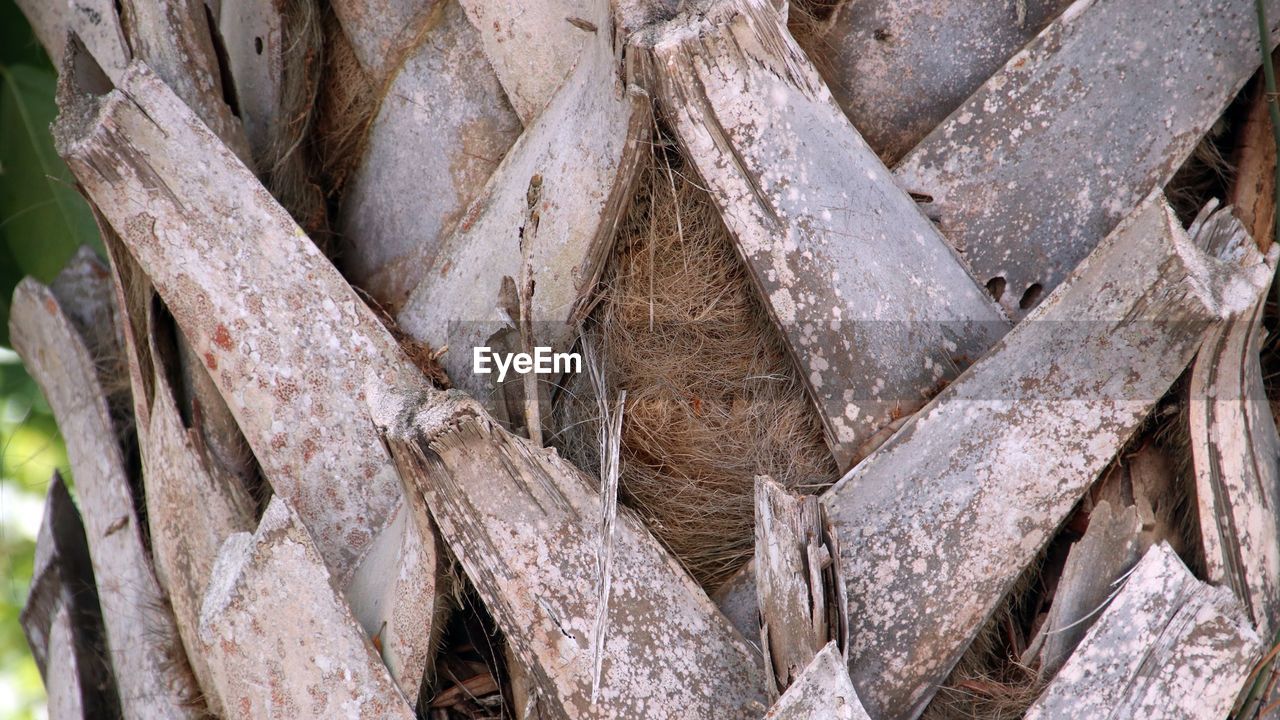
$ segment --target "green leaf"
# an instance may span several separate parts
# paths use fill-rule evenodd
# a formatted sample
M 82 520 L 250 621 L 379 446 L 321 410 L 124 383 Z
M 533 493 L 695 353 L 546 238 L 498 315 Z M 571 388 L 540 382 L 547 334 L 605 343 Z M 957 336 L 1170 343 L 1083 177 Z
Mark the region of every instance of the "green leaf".
M 7 344 L 7 305 L 17 281 L 24 275 L 31 275 L 46 283 L 51 281 L 80 245 L 91 244 L 101 253 L 101 246 L 91 212 L 75 188 L 69 171 L 54 150 L 50 128 L 57 111 L 54 99 L 55 77 L 51 71 L 26 65 L 0 65 L 0 137 L 6 140 L 0 143 L 0 265 L 5 268 L 0 274 L 0 319 L 5 321 L 0 328 L 0 345 Z
M 13 0 L 0 0 L 0 66 L 23 64 L 52 70 L 52 66 L 43 48 L 36 38 L 28 22 Z

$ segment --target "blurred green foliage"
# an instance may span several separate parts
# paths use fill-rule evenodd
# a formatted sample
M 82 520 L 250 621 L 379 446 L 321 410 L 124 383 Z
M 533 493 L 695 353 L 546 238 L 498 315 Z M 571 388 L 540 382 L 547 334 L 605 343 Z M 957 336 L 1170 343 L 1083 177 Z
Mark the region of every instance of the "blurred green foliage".
M 71 481 L 66 452 L 49 409 L 15 354 L 8 349 L 8 310 L 14 287 L 26 274 L 48 283 L 81 244 L 90 243 L 102 251 L 90 211 L 75 189 L 70 175 L 54 150 L 49 128 L 56 115 L 54 69 L 13 0 L 0 0 L 0 720 L 24 720 L 43 717 L 44 689 L 18 620 L 31 580 L 35 534 L 39 526 L 48 479 L 56 468 Z

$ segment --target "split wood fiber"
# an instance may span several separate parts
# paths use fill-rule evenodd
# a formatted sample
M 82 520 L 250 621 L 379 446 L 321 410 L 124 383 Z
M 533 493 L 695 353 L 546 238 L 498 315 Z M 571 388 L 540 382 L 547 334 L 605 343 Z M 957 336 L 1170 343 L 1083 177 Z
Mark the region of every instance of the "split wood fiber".
M 1211 586 L 1196 579 L 1166 544 L 1152 546 L 1061 671 L 1026 715 L 1027 720 L 1092 720 L 1103 717 L 1161 720 L 1218 720 L 1229 715 L 1236 697 L 1264 649 L 1242 606 L 1227 588 Z
M 1251 309 L 1208 331 L 1193 368 L 1188 392 L 1192 457 L 1194 461 L 1196 496 L 1208 581 L 1230 587 L 1243 602 L 1261 637 L 1272 637 L 1280 620 L 1280 523 L 1274 511 L 1280 499 L 1280 438 L 1266 393 L 1259 355 L 1265 331 L 1261 322 L 1267 294 L 1264 288 L 1256 295 Z M 1240 243 L 1254 244 L 1242 224 L 1227 209 L 1202 220 L 1203 231 L 1233 236 Z
M 415 517 L 421 524 L 433 520 L 505 636 L 537 692 L 543 718 L 709 717 L 757 718 L 766 710 L 765 672 L 759 654 L 716 609 L 707 596 L 631 512 L 619 510 L 609 536 L 602 536 L 598 483 L 551 450 L 539 448 L 505 431 L 470 397 L 457 391 L 440 392 L 420 387 L 389 388 L 370 377 L 370 408 L 414 497 Z M 605 586 L 598 557 L 600 544 L 613 542 L 609 571 L 606 622 L 596 620 Z M 605 659 L 598 684 L 593 680 L 597 646 L 603 649 Z M 603 628 L 606 638 L 594 637 Z

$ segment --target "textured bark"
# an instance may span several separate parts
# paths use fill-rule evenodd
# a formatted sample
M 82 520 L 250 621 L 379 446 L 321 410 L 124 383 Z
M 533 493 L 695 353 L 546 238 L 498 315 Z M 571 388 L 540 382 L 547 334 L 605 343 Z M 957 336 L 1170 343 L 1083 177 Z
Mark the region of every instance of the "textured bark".
M 930 0 L 849 0 L 815 30 L 813 42 L 822 48 L 824 74 L 835 98 L 870 145 L 890 166 L 919 142 L 1067 6 L 1071 0 L 1018 0 L 1014 1 L 968 0 L 937 2 Z
M 782 695 L 765 716 L 765 720 L 811 720 L 817 718 L 833 720 L 870 720 L 850 680 L 844 658 L 835 642 L 830 642 L 818 653 L 786 692 Z
M 213 9 L 200 2 L 181 1 L 136 0 L 120 7 L 125 19 L 123 32 L 136 57 L 150 66 L 237 155 L 241 161 L 253 167 L 253 154 L 240 121 L 223 98 L 235 89 L 223 86 L 222 67 L 212 41 L 216 28 L 211 26 Z M 188 415 L 199 415 L 198 429 L 217 462 L 243 478 L 253 475 L 252 459 L 240 451 L 244 443 L 232 414 L 187 339 L 180 333 L 177 338 L 177 362 L 181 369 L 184 410 Z M 90 69 L 79 67 L 74 73 L 67 70 L 84 64 L 74 56 L 64 59 L 60 92 L 84 92 L 95 83 Z M 121 83 L 125 67 L 106 72 L 113 86 Z M 227 3 L 238 8 L 239 3 Z
M 108 77 L 115 79 L 120 78 L 133 54 L 125 39 L 115 0 L 71 0 L 70 29 L 76 33 Z M 52 59 L 62 55 L 51 55 Z
M 222 2 L 217 17 L 217 31 L 226 50 L 226 68 L 230 76 L 238 109 L 252 157 L 257 159 L 266 157 L 276 127 L 290 120 L 280 117 L 285 69 L 284 65 L 285 41 L 299 42 L 297 38 L 285 39 L 281 9 L 286 0 L 227 0 Z
M 480 33 L 485 53 L 515 111 L 525 125 L 529 125 L 542 110 L 573 67 L 593 33 L 609 31 L 609 25 L 597 26 L 591 17 L 599 4 L 591 0 L 564 0 L 552 3 L 528 3 L 521 0 L 460 0 L 471 23 Z
M 1261 637 L 1272 637 L 1280 619 L 1280 524 L 1275 511 L 1280 499 L 1280 439 L 1265 390 L 1259 356 L 1264 334 L 1262 318 L 1266 297 L 1265 288 L 1260 288 L 1250 310 L 1209 331 L 1196 360 L 1188 393 L 1192 456 L 1195 469 L 1196 496 L 1208 581 L 1230 587 L 1243 602 Z M 1202 232 L 1214 232 L 1232 237 L 1237 244 L 1253 244 L 1242 224 L 1227 210 L 1209 217 Z
M 77 646 L 76 630 L 72 622 L 70 612 L 66 604 L 59 602 L 49 627 L 48 650 L 49 667 L 44 676 L 47 695 L 46 700 L 46 713 L 49 720 L 79 720 L 86 717 L 85 706 L 96 712 L 104 711 L 102 707 L 89 704 L 85 696 L 85 681 L 81 669 L 85 659 Z
M 434 538 L 405 538 L 405 522 L 396 522 L 403 498 L 396 472 L 358 401 L 366 371 L 390 380 L 420 376 L 384 327 L 256 179 L 163 83 L 142 64 L 134 64 L 124 76 L 121 89 L 102 97 L 65 97 L 56 133 L 62 154 L 157 289 L 227 401 L 275 492 L 288 499 L 311 531 L 338 584 L 347 590 L 360 622 L 370 635 L 381 632 L 384 659 L 408 696 L 414 697 L 428 661 L 436 603 Z
M 18 285 L 10 315 L 10 333 L 13 344 L 48 401 L 66 443 L 83 514 L 107 637 L 109 655 L 118 683 L 120 703 L 126 717 L 143 719 L 196 717 L 200 714 L 186 703 L 196 695 L 182 662 L 172 659 L 173 648 L 180 647 L 173 619 L 156 581 L 135 510 L 135 504 L 122 453 L 108 409 L 107 399 L 95 369 L 96 358 L 50 289 L 29 278 Z
M 119 714 L 119 702 L 108 659 L 104 656 L 105 644 L 100 607 L 84 528 L 79 514 L 60 476 L 55 472 L 47 492 L 43 519 L 37 539 L 30 590 L 20 620 L 34 659 L 46 685 L 50 719 L 83 717 L 83 707 L 92 708 L 102 716 L 113 717 Z
M 885 444 L 822 497 L 840 539 L 842 572 L 848 586 L 851 676 L 865 706 L 877 718 L 912 718 L 918 715 L 998 602 L 1191 359 L 1205 331 L 1215 320 L 1248 310 L 1271 270 L 1250 242 L 1204 248 L 1196 244 L 1221 237 L 1189 239 L 1161 195 L 1154 195 L 1141 205 L 1044 304 Z
M 523 259 L 536 288 L 531 302 L 532 344 L 567 351 L 576 334 L 571 324 L 581 300 L 596 285 L 633 183 L 651 122 L 648 105 L 640 93 L 625 86 L 621 74 L 622 48 L 614 42 L 607 2 L 594 0 L 588 20 L 597 26 L 597 32 L 570 29 L 589 34 L 589 43 L 576 67 L 546 108 L 518 140 L 460 224 L 435 255 L 397 320 L 405 332 L 435 348 L 450 347 L 442 362 L 455 384 L 483 400 L 503 421 L 519 416 L 519 412 L 505 413 L 505 405 L 520 409 L 520 401 L 495 392 L 496 376 L 472 373 L 472 347 L 501 345 L 516 327 L 516 312 L 506 300 L 505 286 L 514 286 Z
M 480 34 L 471 26 L 457 0 L 437 1 L 423 32 L 423 38 L 385 88 L 376 119 L 367 133 L 364 152 L 343 196 L 339 223 L 343 238 L 342 264 L 352 280 L 390 310 L 399 308 L 422 279 L 443 242 L 478 195 L 521 131 L 521 126 L 483 52 Z
M 1148 551 L 1115 599 L 1047 689 L 1026 714 L 1026 720 L 1094 720 L 1098 718 L 1141 718 L 1153 720 L 1219 720 L 1229 715 L 1235 699 L 1263 648 L 1238 600 L 1225 588 L 1216 588 L 1197 581 L 1167 545 L 1158 545 Z
M 712 600 L 739 633 L 753 642 L 758 641 L 761 618 L 759 605 L 754 558 L 712 593 Z
M 247 164 L 252 164 L 247 140 L 242 126 L 224 100 L 224 89 L 218 59 L 212 42 L 213 30 L 209 23 L 210 14 L 203 0 L 122 0 L 123 31 L 133 51 L 133 59 L 146 64 Z M 124 76 L 115 76 L 111 80 L 119 86 Z
M 49 58 L 56 63 L 63 57 L 66 48 L 67 32 L 74 32 L 90 52 L 107 76 L 117 79 L 128 63 L 130 52 L 124 38 L 114 0 L 17 0 L 17 5 L 27 19 Z
M 895 172 L 902 186 L 930 197 L 945 235 L 961 253 L 980 282 L 1003 288 L 999 302 L 1013 317 L 1021 317 L 1050 291 L 1151 191 L 1165 185 L 1258 65 L 1258 42 L 1254 3 L 1248 0 L 1205 3 L 1194 0 L 1154 3 L 1125 0 L 1078 0 L 906 156 Z M 1267 3 L 1273 31 L 1280 20 L 1280 1 Z
M 593 683 L 595 617 L 603 585 L 596 553 L 600 544 L 599 497 L 592 480 L 550 450 L 539 449 L 497 427 L 480 406 L 464 394 L 384 388 L 371 378 L 371 407 L 404 477 L 417 492 L 418 522 L 425 522 L 426 507 L 522 664 L 527 668 L 544 718 L 700 717 L 755 718 L 764 712 L 765 677 L 759 656 L 714 608 L 702 591 L 631 512 L 619 512 L 614 525 L 604 669 L 598 688 Z
M 143 453 L 145 494 L 151 545 L 158 580 L 170 599 L 184 647 L 197 649 L 200 606 L 220 547 L 229 535 L 254 529 L 255 503 L 237 479 L 216 469 L 199 450 L 196 431 L 185 428 L 165 374 L 157 368 L 154 380 L 155 391 Z M 190 665 L 209 702 L 210 710 L 223 717 L 228 714 L 218 695 L 209 691 L 214 687 L 206 653 L 189 652 Z
M 271 501 L 255 533 L 235 533 L 225 543 L 213 569 L 200 620 L 201 651 L 208 655 L 217 694 L 237 718 L 315 718 L 328 717 L 413 720 L 414 712 L 395 686 L 372 645 L 353 618 L 349 607 L 332 585 L 321 554 L 298 519 L 279 497 Z
M 378 85 L 384 84 L 397 71 L 405 56 L 432 24 L 432 18 L 448 0 L 334 0 L 331 5 L 359 61 Z
M 1141 558 L 1146 549 L 1141 538 L 1142 524 L 1136 506 L 1112 508 L 1109 502 L 1103 501 L 1093 508 L 1086 533 L 1071 548 L 1056 587 L 1048 615 L 1030 647 L 1029 654 L 1039 657 L 1038 672 L 1045 677 L 1052 677 L 1072 653 L 1116 591 L 1118 584 Z
M 727 0 L 693 16 L 682 16 L 654 32 L 635 53 L 648 53 L 647 74 L 658 102 L 717 205 L 762 294 L 785 335 L 820 412 L 832 451 L 844 469 L 867 453 L 866 442 L 886 424 L 921 407 L 933 393 L 989 348 L 1008 328 L 1003 315 L 850 124 L 772 6 L 764 0 Z
M 784 691 L 810 664 L 818 653 L 831 641 L 839 651 L 847 647 L 847 611 L 843 580 L 838 576 L 836 560 L 840 555 L 833 531 L 816 496 L 795 496 L 771 479 L 763 476 L 756 478 L 756 543 L 757 591 L 761 633 L 761 645 L 770 668 L 771 689 L 775 694 Z
M 1274 237 L 1276 143 L 1270 122 L 1267 98 L 1263 83 L 1260 78 L 1256 82 L 1243 125 L 1239 131 L 1236 154 L 1231 158 L 1234 178 L 1227 199 L 1246 229 L 1264 251 L 1270 247 Z M 1278 53 L 1273 52 L 1272 63 L 1276 62 Z

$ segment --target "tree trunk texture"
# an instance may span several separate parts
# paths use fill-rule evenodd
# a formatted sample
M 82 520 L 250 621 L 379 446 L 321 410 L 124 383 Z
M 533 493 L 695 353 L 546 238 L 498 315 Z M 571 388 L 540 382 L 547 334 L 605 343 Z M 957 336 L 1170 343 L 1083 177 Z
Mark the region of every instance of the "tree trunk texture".
M 409 537 L 411 525 L 401 520 L 403 495 L 394 469 L 358 402 L 366 371 L 387 379 L 418 372 L 378 320 L 256 179 L 145 65 L 135 64 L 125 73 L 120 89 L 100 97 L 66 97 L 66 103 L 86 103 L 81 112 L 67 111 L 56 132 L 69 163 L 157 290 L 227 401 L 275 492 L 289 500 L 315 537 L 337 584 L 346 590 L 363 627 L 371 636 L 382 632 L 385 659 L 409 696 L 415 696 L 430 653 L 433 620 L 439 605 L 434 537 Z M 293 312 L 315 308 L 305 325 L 294 325 Z M 187 161 L 192 147 L 205 159 L 199 167 Z M 204 198 L 198 206 L 183 203 L 187 197 Z
M 651 32 L 647 71 L 658 104 L 709 190 L 775 319 L 784 332 L 821 414 L 836 462 L 846 469 L 867 453 L 866 441 L 892 421 L 918 409 L 936 389 L 977 358 L 1008 329 L 1002 313 L 964 268 L 958 258 L 849 123 L 771 5 L 763 0 L 717 2 L 707 14 L 681 18 Z M 881 242 L 900 237 L 893 253 L 884 253 Z
M 369 387 L 371 410 L 413 495 L 418 523 L 426 526 L 428 512 L 525 666 L 529 670 L 541 713 L 552 718 L 703 717 L 744 718 L 761 716 L 766 708 L 766 677 L 759 654 L 724 618 L 701 590 L 633 514 L 619 511 L 611 539 L 601 535 L 597 484 L 551 450 L 543 450 L 503 430 L 467 395 L 408 388 L 384 395 L 377 381 Z M 602 543 L 612 543 L 608 598 L 595 550 Z M 605 653 L 604 673 L 594 681 L 592 649 L 597 647 Z M 600 603 L 607 602 L 607 621 L 601 629 L 593 621 Z M 592 636 L 603 629 L 603 640 Z
M 998 301 L 1012 317 L 1021 318 L 1069 274 L 1140 200 L 1167 183 L 1258 64 L 1258 40 L 1254 8 L 1246 2 L 1211 6 L 1193 1 L 1149 4 L 1115 0 L 1077 1 L 914 147 L 894 170 L 901 185 L 931 199 L 929 210 L 980 282 L 999 285 Z M 1267 5 L 1272 43 L 1280 26 L 1280 2 Z
M 40 40 L 60 65 L 55 143 L 95 213 L 111 265 L 84 250 L 48 287 L 28 277 L 17 287 L 9 320 L 12 342 L 48 400 L 66 442 L 74 482 L 51 480 L 23 628 L 49 693 L 50 718 L 824 718 L 916 720 L 1031 576 L 1044 586 L 1009 657 L 1036 674 L 1024 717 L 1249 719 L 1272 675 L 1265 645 L 1280 628 L 1280 440 L 1269 397 L 1274 155 L 1263 94 L 1227 109 L 1259 64 L 1255 5 L 1247 1 L 1033 0 L 933 3 L 910 0 L 569 0 L 558 4 L 502 0 L 18 0 Z M 589 333 L 603 285 L 636 249 L 618 240 L 644 211 L 641 181 L 668 160 L 710 204 L 796 377 L 843 477 L 801 495 L 761 474 L 743 503 L 755 515 L 754 560 L 709 597 L 635 506 L 626 484 L 631 411 L 625 378 L 606 377 Z M 1185 230 L 1165 196 L 1171 179 L 1223 113 L 1242 118 L 1231 210 L 1211 200 Z M 583 353 L 590 380 L 473 373 L 473 347 Z M 572 392 L 587 392 L 593 467 L 579 467 L 560 406 Z M 1170 412 L 1187 428 L 1182 457 L 1156 442 Z
M 1209 719 L 1226 717 L 1235 699 L 1237 689 L 1263 648 L 1240 602 L 1226 587 L 1214 587 L 1196 580 L 1166 544 L 1150 549 L 1055 679 L 1027 713 L 1028 720 L 1120 717 Z M 1183 656 L 1196 658 L 1191 662 L 1181 660 Z

